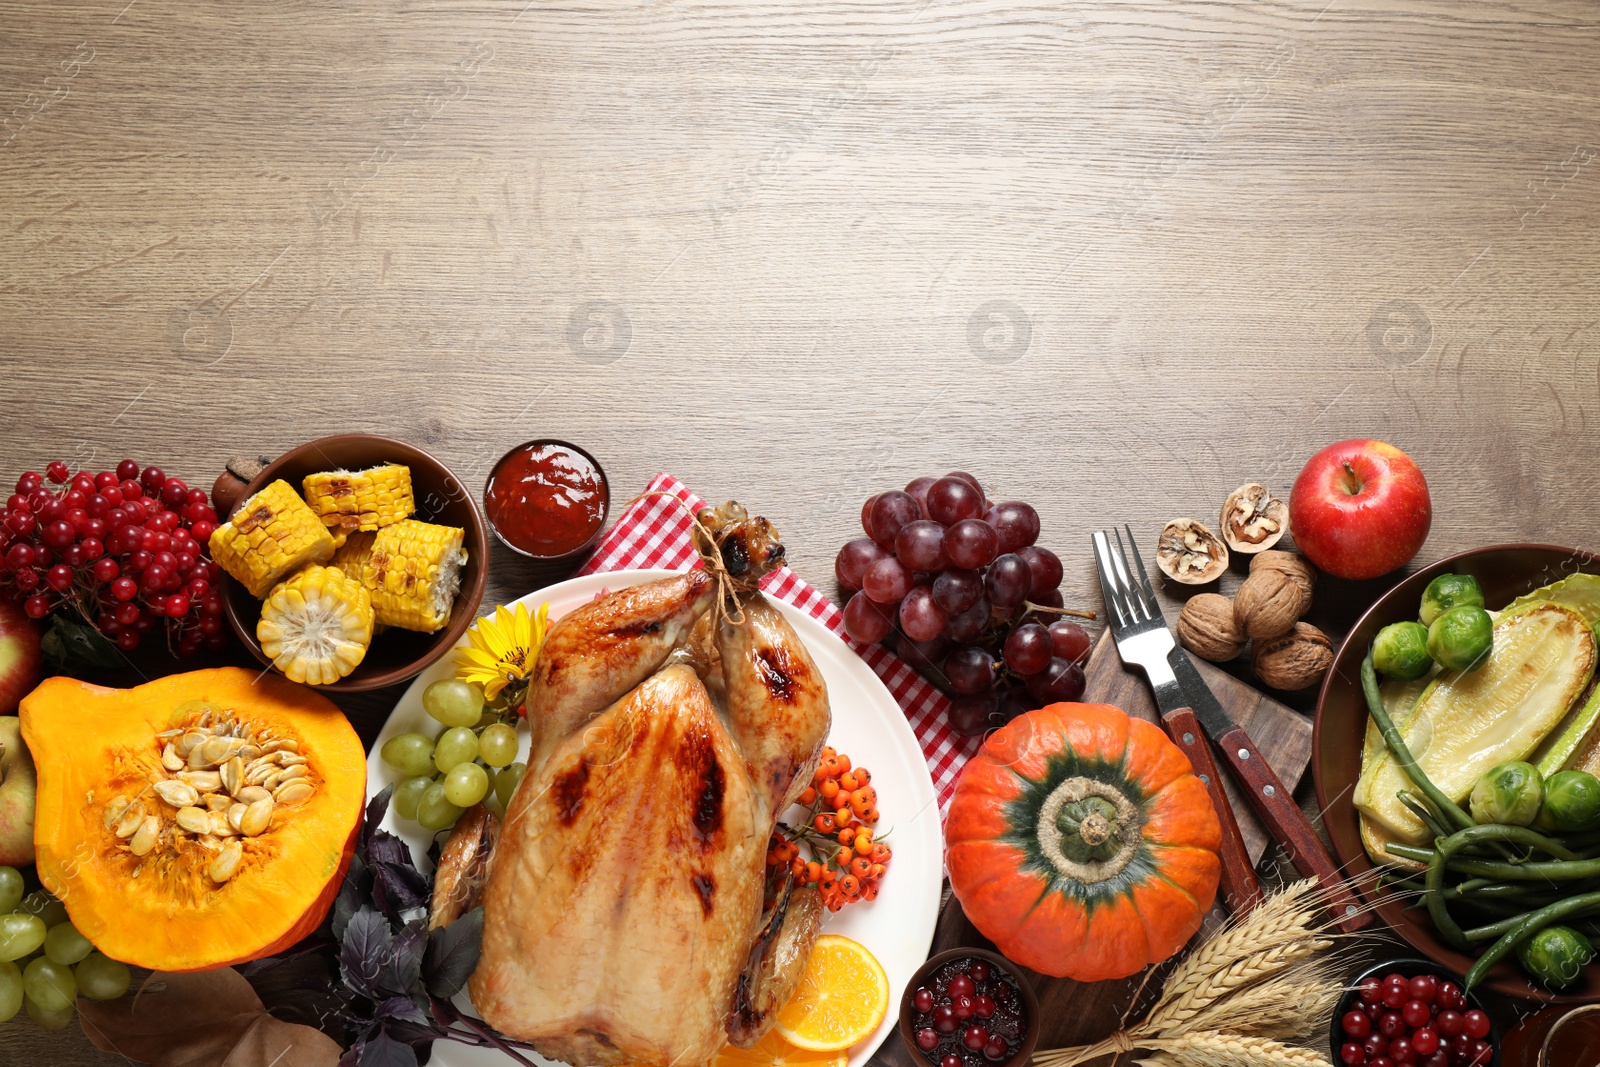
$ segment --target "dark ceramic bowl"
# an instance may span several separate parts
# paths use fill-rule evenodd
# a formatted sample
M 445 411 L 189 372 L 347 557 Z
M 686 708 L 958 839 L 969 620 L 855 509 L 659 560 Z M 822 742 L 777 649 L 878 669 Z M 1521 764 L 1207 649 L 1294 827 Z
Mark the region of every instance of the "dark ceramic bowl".
M 280 477 L 299 492 L 305 475 L 335 469 L 359 470 L 385 463 L 400 463 L 410 467 L 417 509 L 415 519 L 464 528 L 468 558 L 463 567 L 461 587 L 449 623 L 438 632 L 427 634 L 391 628 L 375 635 L 363 662 L 349 675 L 335 683 L 319 686 L 318 690 L 350 692 L 372 690 L 409 680 L 450 650 L 475 620 L 486 586 L 489 547 L 486 524 L 478 508 L 475 494 L 434 457 L 404 442 L 370 434 L 344 434 L 319 439 L 294 448 L 270 462 L 249 484 L 240 499 L 246 499 Z M 229 623 L 241 642 L 264 664 L 271 665 L 255 636 L 261 604 L 239 583 L 224 575 L 222 580 L 225 610 Z
M 1358 974 L 1349 982 L 1348 989 L 1338 1002 L 1329 1024 L 1329 1037 L 1332 1064 L 1339 1064 L 1342 1032 L 1341 1019 L 1359 1001 L 1359 986 L 1369 978 L 1381 978 L 1391 973 L 1398 973 L 1410 978 L 1425 974 L 1436 976 L 1461 985 L 1462 975 L 1452 973 L 1428 960 L 1410 958 L 1393 960 L 1372 966 Z M 1486 1041 L 1492 1049 L 1491 1058 L 1486 1067 L 1501 1067 L 1501 1033 L 1492 1015 L 1475 994 L 1468 993 L 1466 997 L 1468 1006 L 1485 1012 L 1489 1016 L 1491 1029 Z
M 915 972 L 902 994 L 898 1020 L 898 1033 L 913 1060 L 924 1067 L 934 1067 L 916 1044 L 912 1025 L 915 1014 L 914 996 L 917 989 L 923 986 L 932 972 L 953 960 L 965 958 L 979 958 L 1010 977 L 1019 989 L 1024 1007 L 1026 1026 L 1023 1040 L 1008 1059 L 993 1062 L 992 1067 L 1022 1067 L 1031 1060 L 1040 1032 L 1039 1006 L 1036 995 L 1018 966 L 996 953 L 976 948 L 957 948 L 934 955 Z
M 1392 893 L 1375 888 L 1375 868 L 1361 844 L 1357 814 L 1350 798 L 1360 773 L 1360 757 L 1368 715 L 1359 679 L 1360 664 L 1378 630 L 1391 623 L 1416 618 L 1421 593 L 1432 579 L 1445 571 L 1468 574 L 1479 580 L 1488 608 L 1497 609 L 1519 596 L 1576 572 L 1600 573 L 1600 557 L 1573 548 L 1516 543 L 1479 549 L 1443 559 L 1410 575 L 1384 595 L 1356 622 L 1337 654 L 1323 684 L 1316 708 L 1312 768 L 1317 798 L 1324 815 L 1324 825 L 1343 868 L 1385 921 L 1405 940 L 1444 971 L 1466 973 L 1474 959 L 1445 945 L 1437 936 L 1425 912 L 1405 910 L 1405 902 Z M 1600 1001 L 1600 963 L 1588 965 L 1576 985 L 1557 993 L 1527 980 L 1513 958 L 1492 969 L 1485 984 L 1512 997 L 1555 1003 L 1587 1003 Z
M 581 447 L 559 439 L 545 438 L 524 442 L 510 449 L 497 460 L 485 484 L 483 506 L 489 528 L 498 541 L 517 554 L 532 559 L 548 562 L 559 562 L 573 560 L 590 553 L 600 541 L 609 519 L 610 497 L 610 483 L 603 467 L 593 455 Z M 512 542 L 496 525 L 488 495 L 490 486 L 502 466 L 516 454 L 533 446 L 557 446 L 583 457 L 592 465 L 605 492 L 605 498 L 597 526 L 585 541 L 574 548 L 557 553 L 548 554 L 531 551 Z

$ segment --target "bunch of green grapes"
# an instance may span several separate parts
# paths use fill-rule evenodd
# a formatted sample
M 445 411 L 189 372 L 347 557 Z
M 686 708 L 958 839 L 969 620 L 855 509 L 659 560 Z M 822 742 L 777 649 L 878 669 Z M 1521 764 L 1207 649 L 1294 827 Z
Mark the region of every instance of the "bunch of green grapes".
M 103 1000 L 117 999 L 127 991 L 131 979 L 128 967 L 95 951 L 91 943 L 71 924 L 63 904 L 42 889 L 24 898 L 22 875 L 14 868 L 0 865 L 0 1024 L 11 1019 L 24 1007 L 37 1025 L 47 1030 L 62 1030 L 72 1022 L 77 995 Z
M 385 742 L 379 753 L 384 763 L 404 777 L 394 790 L 393 805 L 398 816 L 418 822 L 424 829 L 435 832 L 453 826 L 464 810 L 481 802 L 497 815 L 502 815 L 527 766 L 515 759 L 519 746 L 517 731 L 498 710 L 486 710 L 482 688 L 453 678 L 433 682 L 423 693 L 423 709 L 446 728 L 435 739 L 415 732 L 398 735 Z

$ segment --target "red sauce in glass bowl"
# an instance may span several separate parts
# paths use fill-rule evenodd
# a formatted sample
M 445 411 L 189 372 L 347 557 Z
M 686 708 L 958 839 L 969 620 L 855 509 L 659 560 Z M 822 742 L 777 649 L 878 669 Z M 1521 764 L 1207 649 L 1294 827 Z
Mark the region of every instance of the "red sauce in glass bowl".
M 486 515 L 495 534 L 510 547 L 527 555 L 549 559 L 573 555 L 592 546 L 605 523 L 609 506 L 609 487 L 603 470 L 593 457 L 575 446 L 554 440 L 537 440 L 514 448 L 498 461 L 488 480 L 485 492 Z

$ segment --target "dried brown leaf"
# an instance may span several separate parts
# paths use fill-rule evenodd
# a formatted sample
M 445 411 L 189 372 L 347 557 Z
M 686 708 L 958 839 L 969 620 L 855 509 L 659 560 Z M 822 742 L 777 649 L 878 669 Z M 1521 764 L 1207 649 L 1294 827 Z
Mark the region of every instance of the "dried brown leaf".
M 247 980 L 231 967 L 217 970 L 184 974 L 154 973 L 141 989 L 109 1003 L 79 998 L 78 1009 L 82 1030 L 97 1048 L 161 1067 L 336 1067 L 342 1052 L 337 1042 L 310 1026 L 283 1022 L 269 1014 Z

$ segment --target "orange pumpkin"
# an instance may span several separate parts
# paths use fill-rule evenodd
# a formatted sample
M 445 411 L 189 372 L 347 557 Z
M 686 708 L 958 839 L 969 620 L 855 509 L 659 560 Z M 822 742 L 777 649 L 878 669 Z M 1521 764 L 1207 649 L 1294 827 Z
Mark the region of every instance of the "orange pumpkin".
M 22 732 L 38 770 L 34 843 L 40 880 L 63 902 L 74 925 L 106 956 L 150 969 L 177 972 L 231 965 L 279 952 L 316 930 L 334 900 L 354 848 L 365 802 L 365 752 L 343 713 L 323 696 L 276 676 L 233 667 L 170 676 L 124 691 L 59 677 L 48 679 L 21 702 Z M 217 748 L 188 744 L 201 736 Z M 258 802 L 255 819 L 242 818 Z M 175 757 L 197 749 L 194 760 Z M 216 816 L 223 822 L 195 823 Z
M 946 823 L 947 861 L 953 890 L 970 921 L 1010 959 L 1043 974 L 1086 981 L 1121 978 L 1173 956 L 1197 930 L 1215 898 L 1220 875 L 1220 826 L 1209 795 L 1184 753 L 1155 726 L 1109 705 L 1061 703 L 1026 713 L 991 735 L 962 771 Z

